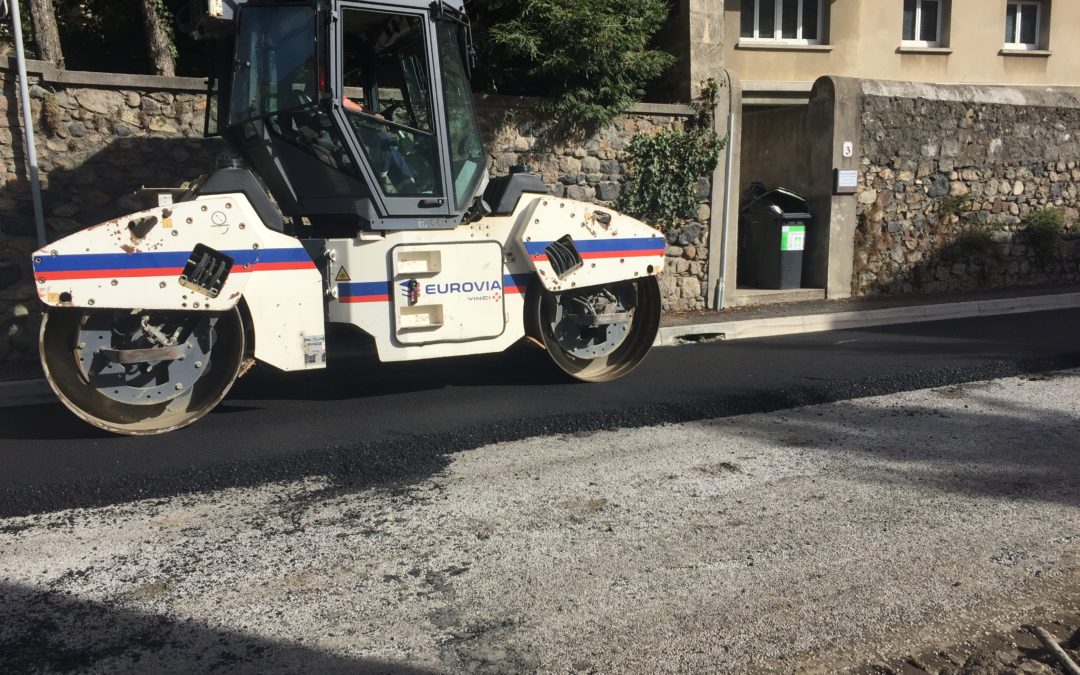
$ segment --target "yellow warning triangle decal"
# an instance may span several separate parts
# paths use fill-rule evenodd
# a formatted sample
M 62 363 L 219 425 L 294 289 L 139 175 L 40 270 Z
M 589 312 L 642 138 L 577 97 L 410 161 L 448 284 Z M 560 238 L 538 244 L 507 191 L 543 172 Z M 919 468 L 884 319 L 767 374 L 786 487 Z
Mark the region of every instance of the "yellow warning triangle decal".
M 344 266 L 342 266 L 336 276 L 336 282 L 344 282 L 351 281 L 351 277 Z

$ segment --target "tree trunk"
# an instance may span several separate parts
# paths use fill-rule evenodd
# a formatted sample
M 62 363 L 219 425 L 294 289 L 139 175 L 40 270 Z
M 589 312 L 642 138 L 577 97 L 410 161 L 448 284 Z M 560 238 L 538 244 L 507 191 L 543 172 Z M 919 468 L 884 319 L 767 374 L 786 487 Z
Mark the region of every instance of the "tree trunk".
M 64 67 L 64 59 L 59 36 L 55 8 L 52 0 L 30 0 L 30 7 L 35 39 L 38 51 L 38 56 L 41 60 L 50 62 L 59 67 Z
M 175 76 L 175 63 L 171 47 L 171 41 L 165 18 L 159 8 L 160 0 L 141 0 L 142 9 L 151 59 L 156 75 Z

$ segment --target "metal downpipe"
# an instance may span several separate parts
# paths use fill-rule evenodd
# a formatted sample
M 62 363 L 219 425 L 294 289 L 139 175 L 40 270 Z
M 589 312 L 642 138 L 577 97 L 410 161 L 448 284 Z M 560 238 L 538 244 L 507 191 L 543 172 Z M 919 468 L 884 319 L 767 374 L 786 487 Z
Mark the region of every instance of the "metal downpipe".
M 732 93 L 731 78 L 730 72 L 724 71 L 729 83 L 727 88 L 729 97 L 727 131 L 727 150 L 725 162 L 725 187 L 723 201 L 720 272 L 716 290 L 715 309 L 723 309 L 724 305 L 728 251 L 728 243 L 730 231 L 730 206 L 731 200 L 733 155 L 736 150 L 734 140 L 735 110 L 735 101 Z
M 34 137 L 34 133 L 22 33 L 19 0 L 10 0 L 11 15 L 13 26 L 21 103 L 23 116 L 23 130 L 27 155 L 28 170 L 31 187 L 37 237 L 39 247 L 47 245 L 38 165 Z M 5 9 L 8 1 L 4 0 L 3 7 Z

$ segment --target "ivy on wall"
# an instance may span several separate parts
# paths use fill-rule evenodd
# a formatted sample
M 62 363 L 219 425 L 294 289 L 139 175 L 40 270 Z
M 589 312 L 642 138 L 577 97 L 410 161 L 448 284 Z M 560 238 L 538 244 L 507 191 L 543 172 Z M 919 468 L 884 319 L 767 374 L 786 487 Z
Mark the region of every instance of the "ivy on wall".
M 691 104 L 697 114 L 680 129 L 662 130 L 654 135 L 639 134 L 633 138 L 628 148 L 629 178 L 617 206 L 622 211 L 664 229 L 672 229 L 693 216 L 700 201 L 697 195 L 697 185 L 700 179 L 709 175 L 715 170 L 727 141 L 712 129 L 719 87 L 715 80 L 710 79 L 703 83 L 701 96 Z

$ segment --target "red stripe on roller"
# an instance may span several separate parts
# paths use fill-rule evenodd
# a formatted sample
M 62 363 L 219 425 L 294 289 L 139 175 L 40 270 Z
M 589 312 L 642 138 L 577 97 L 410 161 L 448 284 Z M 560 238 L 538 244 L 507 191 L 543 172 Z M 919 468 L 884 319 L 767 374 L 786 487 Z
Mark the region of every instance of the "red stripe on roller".
M 99 278 L 123 278 L 169 276 L 178 276 L 183 272 L 182 268 L 154 268 L 107 270 L 88 270 L 53 272 L 42 273 L 37 276 L 47 281 L 58 280 L 92 279 Z
M 639 250 L 581 253 L 582 259 L 597 259 L 618 258 L 662 256 L 666 252 L 661 249 L 653 250 L 637 251 Z
M 635 257 L 659 257 L 665 255 L 665 249 L 658 249 L 654 250 L 640 250 L 618 251 L 594 252 L 579 253 L 583 260 L 594 259 L 628 258 Z M 548 261 L 547 254 L 530 255 L 531 260 L 537 262 Z
M 349 304 L 359 303 L 382 302 L 389 302 L 390 298 L 389 295 L 373 295 L 369 296 L 353 296 L 338 299 L 340 303 Z
M 298 270 L 312 270 L 316 267 L 310 262 L 300 262 L 261 263 L 259 263 L 249 270 L 238 269 L 234 267 L 233 272 L 243 271 L 247 272 L 254 271 L 275 271 Z

